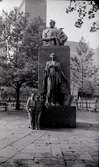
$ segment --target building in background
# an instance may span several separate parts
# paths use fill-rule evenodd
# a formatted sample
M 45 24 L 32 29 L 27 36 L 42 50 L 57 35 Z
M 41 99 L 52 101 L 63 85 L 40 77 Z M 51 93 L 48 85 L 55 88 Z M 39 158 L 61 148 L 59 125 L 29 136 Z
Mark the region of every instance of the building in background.
M 45 0 L 22 0 L 22 2 L 19 7 L 19 10 L 29 14 L 29 18 L 30 20 L 35 18 L 36 17 L 40 16 L 43 20 L 45 24 L 46 22 L 46 15 L 47 5 L 47 1 Z

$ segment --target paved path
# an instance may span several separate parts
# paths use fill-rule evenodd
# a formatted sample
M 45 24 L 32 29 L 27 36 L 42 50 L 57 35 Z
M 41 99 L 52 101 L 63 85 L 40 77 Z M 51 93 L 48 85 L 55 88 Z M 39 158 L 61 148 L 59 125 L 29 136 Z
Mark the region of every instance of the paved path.
M 79 127 L 75 129 L 64 129 L 50 130 L 52 129 L 44 130 L 32 130 L 28 128 L 27 129 L 28 124 L 27 115 L 24 113 L 3 113 L 4 112 L 0 113 L 0 167 L 98 167 L 98 142 L 99 144 L 98 137 L 98 133 L 99 135 L 98 129 L 79 128 Z
M 92 128 L 98 128 L 99 130 L 99 111 L 98 113 L 92 112 L 78 112 L 76 113 L 77 117 L 77 126 L 82 127 L 92 127 L 90 128 L 94 127 Z

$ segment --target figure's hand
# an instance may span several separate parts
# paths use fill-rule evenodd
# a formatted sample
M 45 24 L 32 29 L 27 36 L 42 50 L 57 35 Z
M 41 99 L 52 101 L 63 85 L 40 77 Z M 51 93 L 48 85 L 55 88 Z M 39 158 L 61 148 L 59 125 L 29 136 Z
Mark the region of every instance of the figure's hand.
M 31 109 L 28 109 L 29 112 L 31 112 Z
M 48 100 L 46 100 L 45 103 L 45 107 L 48 108 L 49 104 Z
M 53 40 L 57 39 L 57 37 L 55 37 L 51 36 L 53 37 L 48 38 L 50 37 L 42 38 L 42 41 L 50 42 L 48 41 Z

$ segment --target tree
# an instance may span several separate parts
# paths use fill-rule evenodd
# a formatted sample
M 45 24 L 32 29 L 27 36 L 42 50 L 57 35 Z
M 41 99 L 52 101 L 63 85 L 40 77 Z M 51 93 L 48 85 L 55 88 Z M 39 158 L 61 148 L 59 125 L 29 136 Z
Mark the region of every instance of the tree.
M 72 83 L 74 86 L 75 88 L 75 85 L 78 85 L 78 90 L 83 91 L 84 91 L 86 86 L 88 82 L 88 81 L 92 80 L 92 77 L 94 77 L 97 71 L 96 65 L 95 65 L 93 57 L 94 53 L 92 49 L 90 48 L 89 47 L 87 43 L 85 41 L 83 37 L 82 37 L 78 45 L 77 50 L 77 55 L 74 55 L 71 59 L 71 77 Z
M 94 77 L 93 82 L 94 88 L 97 87 L 99 87 L 99 67 Z
M 36 86 L 37 88 L 37 83 L 38 77 L 37 72 L 38 74 L 38 70 L 37 53 L 36 56 L 36 60 L 35 57 L 34 50 L 38 48 L 41 44 L 41 25 L 44 26 L 43 21 L 39 18 L 35 19 L 34 21 L 29 24 L 28 19 L 28 15 L 24 15 L 23 12 L 19 12 L 17 8 L 15 8 L 15 9 L 9 12 L 10 13 L 3 11 L 3 22 L 2 26 L 3 26 L 1 35 L 0 36 L 0 40 L 5 43 L 4 47 L 5 51 L 5 54 L 1 55 L 0 59 L 1 59 L 0 63 L 1 62 L 0 66 L 1 66 L 3 70 L 2 75 L 0 72 L 0 77 L 4 78 L 3 79 L 2 82 L 7 86 L 13 87 L 15 89 L 16 93 L 16 109 L 20 109 L 20 90 L 23 85 Z
M 81 28 L 84 22 L 85 17 L 89 18 L 87 19 L 91 19 L 95 18 L 97 13 L 98 13 L 99 9 L 99 5 L 96 0 L 85 1 L 71 0 L 70 1 L 70 3 L 68 7 L 66 7 L 66 14 L 76 11 L 78 14 L 78 18 L 75 22 L 75 27 L 80 28 Z M 90 32 L 94 32 L 98 30 L 99 28 L 99 24 L 98 26 L 96 21 L 93 21 L 93 22 L 90 28 Z

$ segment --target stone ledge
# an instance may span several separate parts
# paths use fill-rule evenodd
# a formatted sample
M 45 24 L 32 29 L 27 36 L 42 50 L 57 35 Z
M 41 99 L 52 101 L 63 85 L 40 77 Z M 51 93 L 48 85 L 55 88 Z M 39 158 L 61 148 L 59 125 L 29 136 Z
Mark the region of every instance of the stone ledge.
M 62 106 L 51 106 L 49 107 L 44 109 L 42 113 L 41 120 L 41 129 L 42 127 L 45 128 L 76 128 L 76 107 Z

